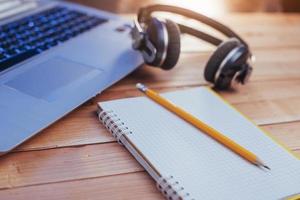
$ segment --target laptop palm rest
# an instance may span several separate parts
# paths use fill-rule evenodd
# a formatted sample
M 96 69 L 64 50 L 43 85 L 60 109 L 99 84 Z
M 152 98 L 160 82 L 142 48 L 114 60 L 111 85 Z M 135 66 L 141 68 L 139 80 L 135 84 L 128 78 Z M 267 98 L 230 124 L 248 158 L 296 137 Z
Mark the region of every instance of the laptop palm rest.
M 87 66 L 83 64 L 62 58 L 57 57 L 48 60 L 42 63 L 37 65 L 22 73 L 5 83 L 5 85 L 15 89 L 21 92 L 37 98 L 46 100 L 47 101 L 53 101 L 60 96 L 65 94 L 68 86 L 72 84 L 75 80 L 82 79 L 89 77 L 90 76 L 84 76 L 93 73 L 101 73 L 101 71 L 93 67 Z

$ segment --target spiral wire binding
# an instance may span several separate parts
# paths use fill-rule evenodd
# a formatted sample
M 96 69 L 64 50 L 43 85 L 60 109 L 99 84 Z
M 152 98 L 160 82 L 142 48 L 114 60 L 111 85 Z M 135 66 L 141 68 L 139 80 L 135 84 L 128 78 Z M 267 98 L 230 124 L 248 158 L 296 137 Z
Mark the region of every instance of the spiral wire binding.
M 183 188 L 178 181 L 177 182 L 173 176 L 168 176 L 167 178 L 161 177 L 157 183 L 157 187 L 165 197 L 169 200 L 195 200 L 195 199 L 191 197 L 189 193 L 185 192 L 184 186 Z
M 159 179 L 157 183 L 157 187 L 165 197 L 169 200 L 195 200 L 195 199 L 191 197 L 189 193 L 185 192 L 184 187 L 181 186 L 179 182 L 175 180 L 173 176 L 168 176 L 167 178 L 161 177 Z M 121 120 L 112 110 L 108 111 L 103 111 L 103 110 L 98 113 L 98 115 L 99 119 L 106 128 L 111 132 L 113 136 L 118 142 L 119 143 L 123 145 L 120 139 L 123 135 L 133 134 L 132 133 L 129 129 Z
M 112 110 L 108 111 L 100 111 L 98 115 L 99 119 L 106 128 L 111 132 L 113 136 L 117 141 L 118 143 L 122 144 L 121 140 L 119 139 L 123 136 L 121 135 L 128 135 L 133 133 L 129 130 L 129 129 L 121 120 Z

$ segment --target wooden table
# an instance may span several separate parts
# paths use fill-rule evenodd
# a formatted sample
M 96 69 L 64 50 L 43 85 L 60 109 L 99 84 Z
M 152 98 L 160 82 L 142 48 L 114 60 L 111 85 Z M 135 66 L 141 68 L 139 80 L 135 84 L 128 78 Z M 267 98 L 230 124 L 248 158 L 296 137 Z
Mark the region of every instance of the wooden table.
M 114 138 L 98 123 L 96 115 L 96 102 L 100 101 L 141 95 L 134 87 L 136 82 L 141 81 L 161 92 L 200 86 L 206 84 L 203 78 L 203 68 L 212 50 L 198 51 L 202 49 L 201 44 L 195 43 L 190 39 L 184 38 L 183 51 L 180 62 L 175 70 L 167 72 L 147 67 L 143 67 L 82 106 L 12 152 L 0 159 L 0 199 L 141 199 L 163 199 L 151 178 L 124 148 L 115 142 Z M 220 17 L 221 21 L 225 22 L 241 34 L 250 44 L 257 59 L 251 83 L 235 92 L 225 92 L 219 93 L 238 109 L 290 148 L 296 154 L 300 155 L 300 14 L 235 14 Z

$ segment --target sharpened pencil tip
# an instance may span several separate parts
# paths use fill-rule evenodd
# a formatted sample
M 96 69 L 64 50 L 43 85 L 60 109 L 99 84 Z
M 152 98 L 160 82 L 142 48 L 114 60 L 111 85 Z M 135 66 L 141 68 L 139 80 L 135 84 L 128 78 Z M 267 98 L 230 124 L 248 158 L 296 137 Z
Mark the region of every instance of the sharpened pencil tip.
M 136 86 L 140 91 L 145 92 L 147 89 L 148 88 L 144 85 L 140 83 L 137 83 Z
M 264 165 L 263 166 L 263 167 L 269 170 L 271 170 L 268 166 Z
M 257 166 L 267 168 L 265 169 L 271 170 L 270 167 L 269 167 L 263 163 L 260 159 L 257 159 L 256 164 Z

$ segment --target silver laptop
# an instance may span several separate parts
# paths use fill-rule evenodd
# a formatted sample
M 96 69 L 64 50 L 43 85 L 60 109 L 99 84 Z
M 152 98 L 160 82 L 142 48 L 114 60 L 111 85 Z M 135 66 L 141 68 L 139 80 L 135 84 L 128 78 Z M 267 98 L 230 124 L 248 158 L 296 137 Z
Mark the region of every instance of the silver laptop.
M 125 76 L 142 64 L 142 60 L 139 54 L 132 50 L 128 22 L 113 14 L 69 3 L 53 1 L 0 0 L 0 154 L 6 153 L 27 139 L 31 137 L 75 108 Z

